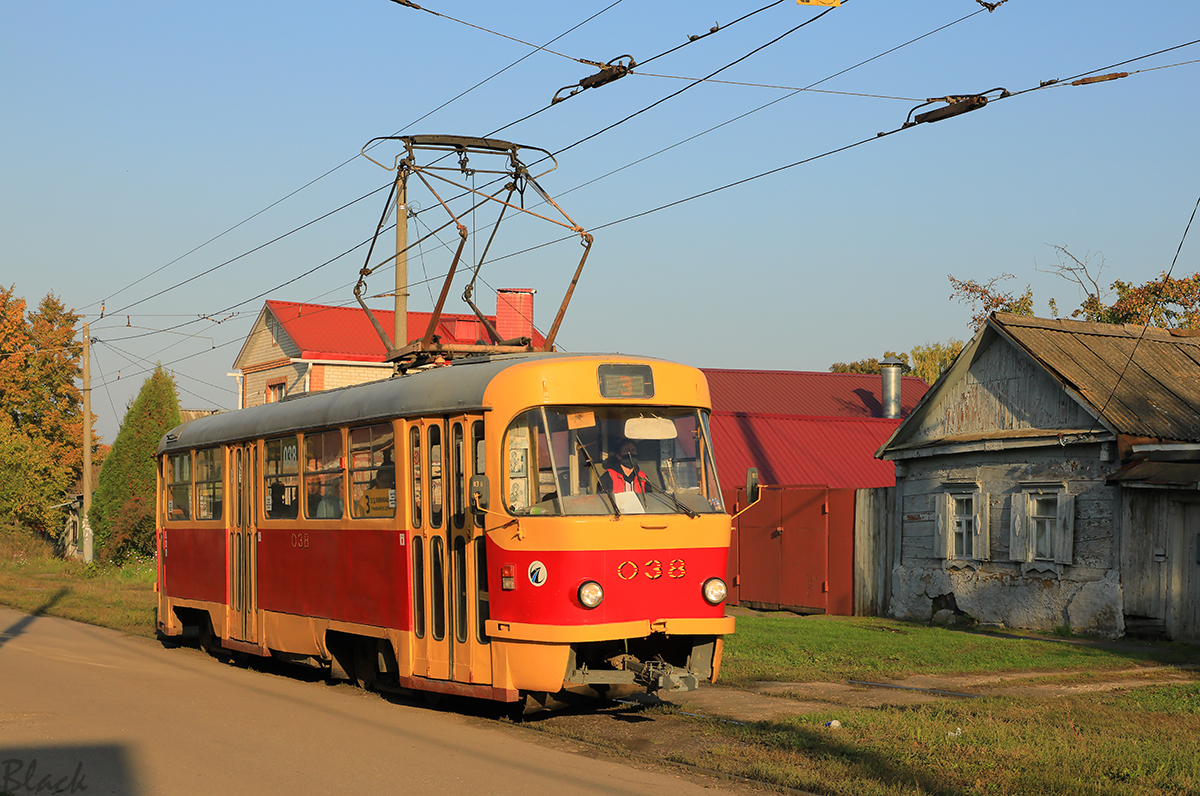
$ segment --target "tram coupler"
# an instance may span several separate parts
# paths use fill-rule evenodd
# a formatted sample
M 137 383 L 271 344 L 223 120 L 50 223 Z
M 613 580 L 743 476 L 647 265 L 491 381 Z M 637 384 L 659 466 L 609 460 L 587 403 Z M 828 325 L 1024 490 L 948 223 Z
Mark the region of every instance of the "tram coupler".
M 636 682 L 646 687 L 647 694 L 659 691 L 678 692 L 697 690 L 698 686 L 698 678 L 694 673 L 671 665 L 663 661 L 652 661 L 645 663 L 632 659 L 624 662 L 624 668 L 634 673 Z

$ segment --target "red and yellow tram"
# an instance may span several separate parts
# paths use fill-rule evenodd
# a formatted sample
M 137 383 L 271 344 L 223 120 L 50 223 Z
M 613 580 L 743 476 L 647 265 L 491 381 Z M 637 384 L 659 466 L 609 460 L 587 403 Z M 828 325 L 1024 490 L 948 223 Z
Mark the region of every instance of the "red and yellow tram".
M 385 688 L 389 686 L 541 705 L 574 695 L 615 696 L 637 690 L 685 690 L 718 676 L 723 637 L 735 628 L 724 607 L 730 529 L 712 460 L 707 383 L 699 370 L 665 361 L 622 356 L 537 354 L 478 356 L 384 380 L 197 419 L 168 432 L 158 447 L 158 629 L 170 637 L 194 628 L 207 648 L 276 658 L 329 669 L 331 676 Z

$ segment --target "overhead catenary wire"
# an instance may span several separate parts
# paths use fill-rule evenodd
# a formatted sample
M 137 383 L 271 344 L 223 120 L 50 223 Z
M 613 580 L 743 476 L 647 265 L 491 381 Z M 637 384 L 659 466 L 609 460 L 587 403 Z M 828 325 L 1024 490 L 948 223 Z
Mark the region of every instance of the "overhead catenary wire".
M 81 309 L 87 309 L 123 293 L 138 284 L 202 249 L 334 173 L 358 159 L 357 153 L 279 199 L 151 272 L 137 279 L 101 300 L 86 305 Z M 544 47 L 529 45 L 535 49 L 463 91 L 406 125 L 410 127 L 417 124 L 506 72 L 526 60 Z M 547 46 L 580 28 L 625 1 L 615 0 L 613 2 L 583 20 L 547 42 Z M 128 305 L 125 309 L 136 305 L 141 301 Z M 398 135 L 400 130 L 393 134 Z
M 750 180 L 755 179 L 780 170 L 793 167 L 798 164 L 802 162 L 806 162 L 808 159 L 805 161 L 799 161 L 795 163 L 765 172 L 761 174 L 739 181 L 725 185 L 709 191 L 702 192 L 686 198 L 660 206 L 656 208 L 626 217 L 613 222 L 608 223 L 596 228 L 596 229 L 605 228 L 624 221 L 631 220 L 634 218 L 640 217 L 648 214 L 654 212 L 668 208 L 682 203 L 686 201 L 690 201 L 694 199 L 702 197 L 733 186 Z M 1187 46 L 1187 44 L 1182 45 L 1178 45 L 1177 47 L 1168 48 L 1145 56 L 1142 56 L 1137 59 L 1132 59 L 1128 61 L 1121 62 L 1119 65 L 1137 60 L 1166 52 L 1176 49 L 1180 47 Z M 294 282 L 298 279 L 303 277 L 318 269 L 314 268 L 299 277 L 289 280 L 281 285 L 271 289 L 273 290 L 285 286 Z M 832 150 L 830 153 L 826 153 L 822 155 L 815 157 L 820 157 L 825 156 L 825 154 L 831 154 L 832 152 L 839 151 L 849 148 L 853 146 L 857 146 L 866 141 L 864 141 L 836 150 Z M 537 248 L 541 248 L 543 246 L 538 246 L 536 247 L 532 247 L 529 249 L 522 250 L 522 252 L 515 252 L 510 255 L 505 255 L 505 257 L 514 256 L 518 254 L 533 250 Z M 262 296 L 267 294 L 263 293 L 237 305 L 232 306 L 242 306 L 242 304 L 248 303 L 262 297 Z M 1080 73 L 1084 75 L 1093 73 L 1102 70 L 1091 70 L 1090 72 Z M 328 261 L 317 268 L 322 267 L 333 261 Z M 582 139 L 574 145 L 576 145 L 587 139 Z M 553 241 L 544 245 L 549 245 L 558 241 Z M 1189 42 L 1188 44 L 1196 43 L 1194 42 Z M 880 54 L 880 56 L 875 57 L 880 57 L 884 54 Z M 976 11 L 978 12 L 973 13 L 980 13 L 980 11 Z M 973 14 L 967 16 L 973 16 Z M 954 22 L 949 24 L 955 24 Z M 589 137 L 594 137 L 595 133 L 594 135 Z M 1111 67 L 1105 67 L 1108 68 L 1113 68 Z M 271 291 L 267 291 L 268 293 Z
M 126 305 L 118 310 L 113 311 L 113 314 L 119 314 L 133 307 L 183 286 L 187 284 L 241 259 L 241 258 L 258 251 L 295 233 L 319 221 L 345 209 L 370 196 L 390 186 L 390 184 L 387 186 L 383 186 L 346 204 L 335 210 L 296 228 L 285 234 L 277 237 L 276 238 L 226 261 L 178 283 L 137 301 L 131 304 Z M 648 106 L 615 123 L 572 144 L 559 151 L 559 153 L 564 152 L 611 129 L 660 104 L 676 96 L 693 87 L 698 82 L 702 82 L 709 79 L 735 64 L 749 57 L 785 37 L 796 30 L 823 16 L 834 9 L 828 8 L 816 16 L 809 19 L 794 28 L 786 33 L 768 43 L 757 48 L 753 51 L 720 69 L 710 75 L 706 78 L 703 78 L 690 84 L 686 87 L 668 96 L 663 98 Z M 646 60 L 644 63 L 647 63 L 661 57 L 676 51 L 681 47 L 703 38 L 716 32 L 719 29 L 715 29 L 702 36 L 691 37 L 684 45 L 680 45 L 663 52 Z M 603 9 L 589 17 L 585 20 L 562 34 L 551 41 L 552 42 L 583 25 L 620 3 L 623 0 L 616 0 L 616 1 L 607 6 Z M 724 26 L 721 30 L 727 29 L 733 25 L 770 8 L 780 4 L 783 0 L 779 0 L 776 2 L 771 3 L 745 15 Z M 548 105 L 530 114 L 493 131 L 487 135 L 494 135 L 508 128 L 535 116 L 552 106 Z M 502 72 L 523 60 L 533 54 L 532 52 L 521 59 L 505 68 L 505 70 L 501 70 L 488 78 L 488 81 Z M 322 176 L 327 176 L 338 169 L 352 161 L 353 157 L 328 172 Z M 891 52 L 899 48 L 894 48 L 876 57 L 881 57 L 889 52 Z M 486 80 L 467 90 L 469 91 L 483 84 Z M 452 99 L 438 108 L 439 109 L 453 101 Z M 315 179 L 303 187 L 306 187 L 316 181 Z M 937 32 L 936 30 L 928 34 L 925 35 L 932 35 L 932 33 Z M 827 80 L 838 75 L 835 75 L 825 79 Z M 278 287 L 281 287 L 291 283 L 289 282 Z M 528 46 L 536 47 L 538 46 L 529 44 Z M 161 268 L 154 272 L 156 273 L 162 270 Z M 937 29 L 941 30 L 950 25 Z M 863 62 L 861 63 L 866 63 L 875 58 Z M 462 97 L 466 92 L 457 96 Z M 973 13 L 981 13 L 983 9 L 979 11 Z M 421 117 L 422 119 L 431 114 L 426 114 L 426 116 Z M 405 3 L 400 3 L 403 5 L 410 5 Z M 851 69 L 862 64 L 859 64 L 854 67 L 850 67 Z M 293 192 L 290 196 L 295 194 L 297 192 Z M 431 111 L 430 113 L 436 112 L 437 108 L 435 111 Z M 906 46 L 909 42 L 904 45 L 899 46 Z M 949 23 L 953 25 L 957 23 Z M 179 258 L 176 260 L 171 262 L 176 262 Z M 849 70 L 843 70 L 843 72 Z M 322 179 L 320 177 L 316 179 Z M 216 238 L 210 239 L 215 240 Z M 968 16 L 973 16 L 974 14 Z M 298 189 L 298 191 L 303 189 Z

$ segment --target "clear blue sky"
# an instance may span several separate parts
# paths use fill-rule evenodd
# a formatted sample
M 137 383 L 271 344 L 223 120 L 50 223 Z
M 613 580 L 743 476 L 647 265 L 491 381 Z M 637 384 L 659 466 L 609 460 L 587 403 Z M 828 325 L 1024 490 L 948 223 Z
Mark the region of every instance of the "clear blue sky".
M 852 0 L 718 75 L 720 80 L 803 88 L 948 24 L 963 21 L 818 85 L 831 93 L 803 92 L 685 143 L 680 142 L 788 94 L 782 89 L 706 82 L 562 154 L 544 186 L 597 241 L 558 341 L 568 350 L 644 352 L 700 366 L 808 370 L 968 334 L 968 307 L 951 301 L 947 274 L 983 280 L 1007 271 L 1034 288 L 1040 315 L 1051 296 L 1068 312 L 1081 298 L 1067 283 L 1042 271 L 1057 260 L 1048 243 L 1105 258 L 1104 279 L 1148 280 L 1169 267 L 1200 191 L 1200 160 L 1196 157 L 1199 63 L 1145 71 L 1108 83 L 1030 91 L 953 119 L 917 127 L 625 223 L 610 222 L 896 129 L 923 99 L 1005 87 L 1014 93 L 1200 39 L 1200 8 L 1193 4 L 1010 0 L 991 14 L 971 0 L 900 3 Z M 264 299 L 200 320 L 261 293 L 280 300 L 346 303 L 366 248 L 334 260 L 371 236 L 383 205 L 379 194 L 177 289 L 143 300 L 306 224 L 385 184 L 388 174 L 355 154 L 370 138 L 398 133 L 486 135 L 546 106 L 555 92 L 594 71 L 571 59 L 606 61 L 628 53 L 641 63 L 767 2 L 619 3 L 549 46 L 552 54 L 386 0 L 215 2 L 5 3 L 0 11 L 0 147 L 0 279 L 34 304 L 50 290 L 92 321 L 97 428 L 110 443 L 151 362 L 171 363 L 185 407 L 232 407 L 236 382 L 225 375 Z M 703 78 L 823 11 L 784 2 L 635 70 L 641 72 L 556 105 L 498 136 L 556 152 L 690 84 L 659 75 Z M 427 1 L 427 8 L 529 42 L 544 44 L 613 3 L 497 3 Z M 491 286 L 537 288 L 537 325 L 548 328 L 579 254 L 573 240 L 483 267 Z M 500 233 L 497 256 L 560 237 L 557 228 L 526 223 Z M 1131 72 L 1200 59 L 1198 44 L 1119 67 Z M 412 279 L 445 272 L 450 254 L 430 247 L 408 267 Z M 1200 269 L 1200 230 L 1193 230 L 1180 255 L 1176 275 Z M 519 64 L 441 109 L 443 103 L 527 55 Z M 414 287 L 409 308 L 430 309 L 430 292 Z M 346 161 L 351 162 L 268 210 L 264 209 Z M 276 286 L 330 260 L 334 261 L 291 285 Z M 391 275 L 372 279 L 371 292 L 387 290 Z M 459 284 L 446 309 L 462 312 Z

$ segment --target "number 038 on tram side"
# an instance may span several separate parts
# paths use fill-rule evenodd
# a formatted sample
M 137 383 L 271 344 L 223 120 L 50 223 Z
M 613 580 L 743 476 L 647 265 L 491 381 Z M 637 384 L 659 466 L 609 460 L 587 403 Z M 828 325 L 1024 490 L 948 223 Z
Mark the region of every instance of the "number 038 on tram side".
M 712 455 L 707 384 L 699 370 L 665 361 L 606 355 L 521 354 L 478 357 L 389 379 L 198 419 L 170 431 L 159 444 L 158 537 L 158 628 L 174 637 L 192 627 L 208 650 L 245 652 L 329 669 L 332 676 L 379 688 L 399 687 L 541 706 L 576 696 L 613 697 L 637 691 L 689 690 L 718 676 L 723 638 L 735 628 L 725 609 L 730 520 L 722 503 Z

